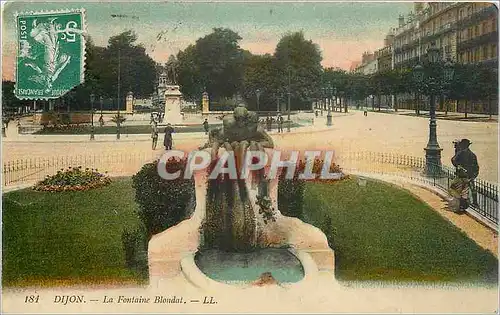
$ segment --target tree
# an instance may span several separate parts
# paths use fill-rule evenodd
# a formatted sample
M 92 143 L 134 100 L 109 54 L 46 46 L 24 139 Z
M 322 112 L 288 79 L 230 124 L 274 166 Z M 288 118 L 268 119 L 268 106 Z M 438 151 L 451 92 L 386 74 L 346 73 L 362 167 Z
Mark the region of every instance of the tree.
M 243 73 L 244 54 L 238 43 L 241 38 L 236 32 L 226 28 L 214 28 L 212 33 L 201 38 L 196 41 L 195 45 L 191 45 L 177 55 L 179 71 L 179 83 L 181 87 L 181 91 L 186 94 L 189 98 L 200 98 L 202 91 L 206 89 L 212 99 L 218 100 L 224 98 L 232 97 L 240 90 L 242 81 Z
M 196 47 L 193 45 L 189 45 L 184 51 L 180 51 L 177 56 L 178 64 L 178 80 L 180 87 L 180 89 L 183 94 L 184 98 L 185 98 L 191 101 L 197 100 L 201 100 L 201 96 L 205 88 L 204 82 L 201 77 L 199 65 L 197 62 L 196 51 Z
M 481 100 L 487 100 L 488 106 L 488 112 L 490 119 L 493 113 L 492 99 L 498 99 L 498 69 L 487 65 L 481 65 L 478 70 L 479 70 L 478 78 L 479 84 L 479 92 Z
M 18 109 L 31 104 L 33 101 L 25 100 L 21 100 L 17 98 L 14 94 L 15 82 L 9 81 L 2 81 L 2 108 L 3 116 L 7 116 L 8 111 L 9 112 L 13 113 L 18 111 Z
M 279 85 L 287 90 L 289 83 L 289 75 L 290 78 L 291 108 L 297 109 L 310 108 L 310 98 L 316 91 L 321 82 L 322 67 L 321 65 L 322 57 L 318 45 L 309 40 L 305 40 L 303 32 L 296 32 L 283 36 L 277 45 L 274 55 L 276 59 L 276 73 L 279 79 Z
M 118 35 L 111 37 L 108 41 L 108 46 L 104 52 L 104 58 L 108 64 L 105 71 L 102 74 L 103 78 L 104 92 L 108 97 L 117 97 L 118 91 L 118 69 L 120 74 L 120 99 L 124 100 L 129 91 L 133 92 L 135 97 L 148 97 L 155 91 L 156 73 L 156 64 L 152 58 L 146 54 L 145 49 L 142 45 L 136 45 L 137 36 L 134 32 L 129 30 Z
M 241 93 L 251 109 L 257 109 L 257 95 L 256 91 L 260 90 L 259 106 L 259 110 L 266 111 L 272 111 L 276 109 L 275 103 L 277 94 L 284 94 L 285 91 L 280 90 L 278 79 L 276 75 L 276 62 L 273 56 L 267 54 L 262 56 L 258 55 L 251 55 L 245 59 L 243 81 Z

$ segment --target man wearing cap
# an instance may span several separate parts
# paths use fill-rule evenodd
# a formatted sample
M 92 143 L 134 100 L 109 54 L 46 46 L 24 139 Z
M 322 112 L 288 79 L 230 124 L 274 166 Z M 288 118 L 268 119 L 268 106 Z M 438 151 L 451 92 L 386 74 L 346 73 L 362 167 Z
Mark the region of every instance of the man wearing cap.
M 474 180 L 478 175 L 479 171 L 479 168 L 476 155 L 471 151 L 469 147 L 471 143 L 469 139 L 462 139 L 458 144 L 456 153 L 451 160 L 453 165 L 457 168 L 455 180 L 451 184 L 450 188 L 456 192 L 457 197 L 460 196 L 460 211 L 463 211 L 468 208 L 469 204 L 468 196 L 469 194 L 469 188 L 471 189 L 473 198 L 473 204 L 477 204 L 477 192 L 475 191 Z

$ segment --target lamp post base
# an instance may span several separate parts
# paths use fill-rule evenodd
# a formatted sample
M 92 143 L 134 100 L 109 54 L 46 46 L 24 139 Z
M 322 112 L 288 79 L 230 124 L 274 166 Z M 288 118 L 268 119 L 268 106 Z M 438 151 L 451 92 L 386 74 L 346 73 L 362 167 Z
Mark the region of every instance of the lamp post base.
M 428 144 L 426 148 L 424 148 L 426 161 L 425 170 L 426 175 L 434 176 L 438 175 L 441 171 L 441 151 L 444 150 L 440 148 L 438 144 Z
M 91 126 L 90 140 L 95 140 L 95 133 L 94 126 Z

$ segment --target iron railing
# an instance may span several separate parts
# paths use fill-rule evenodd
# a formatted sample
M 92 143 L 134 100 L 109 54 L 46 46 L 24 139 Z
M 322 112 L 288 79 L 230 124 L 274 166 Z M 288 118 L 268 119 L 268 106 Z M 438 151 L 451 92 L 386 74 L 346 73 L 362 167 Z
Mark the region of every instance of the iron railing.
M 126 153 L 116 153 L 89 155 L 67 156 L 37 157 L 7 161 L 3 163 L 2 178 L 3 188 L 30 185 L 46 178 L 46 176 L 55 174 L 58 170 L 65 169 L 69 167 L 77 167 L 97 169 L 101 172 L 107 172 L 112 176 L 129 176 L 138 172 L 143 165 L 156 159 L 160 156 L 163 151 L 152 151 L 148 152 Z

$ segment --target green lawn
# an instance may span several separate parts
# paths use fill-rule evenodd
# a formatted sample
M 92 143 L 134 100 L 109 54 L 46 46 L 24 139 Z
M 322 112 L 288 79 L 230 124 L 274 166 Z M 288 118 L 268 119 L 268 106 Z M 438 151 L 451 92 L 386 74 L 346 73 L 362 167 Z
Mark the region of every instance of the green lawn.
M 134 211 L 136 207 L 131 179 L 115 179 L 110 186 L 85 192 L 66 192 L 60 193 L 38 192 L 27 189 L 3 194 L 3 284 L 9 286 L 69 284 L 84 283 L 140 283 L 142 280 L 140 276 L 126 268 L 122 240 L 122 231 L 126 229 L 132 231 L 137 227 L 140 221 Z
M 498 261 L 492 254 L 482 249 L 433 210 L 405 191 L 386 184 L 368 180 L 366 187 L 360 187 L 354 178 L 332 184 L 307 183 L 305 195 L 305 221 L 323 229 L 328 236 L 332 235 L 336 258 L 336 277 L 341 280 L 391 280 L 446 281 L 485 281 L 497 283 Z M 115 179 L 110 186 L 85 192 L 68 192 L 60 193 L 38 192 L 27 189 L 3 194 L 3 285 L 11 286 L 100 283 L 110 284 L 143 283 L 145 279 L 139 274 L 126 267 L 122 238 L 122 230 L 134 231 L 140 223 L 134 212 L 136 207 L 131 179 Z M 326 232 L 325 223 L 326 215 L 331 218 L 333 228 Z
M 358 186 L 356 178 L 340 182 L 332 184 L 307 183 L 305 192 L 304 209 L 305 221 L 325 230 L 325 216 L 329 216 L 332 221 L 333 231 L 325 231 L 332 236 L 336 260 L 336 277 L 341 280 L 436 281 L 498 283 L 498 260 L 490 253 L 477 245 L 456 227 L 444 219 L 434 210 L 406 191 L 390 185 L 368 180 L 366 187 Z

